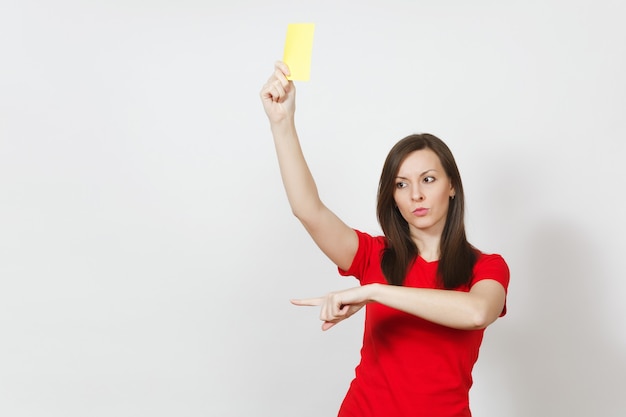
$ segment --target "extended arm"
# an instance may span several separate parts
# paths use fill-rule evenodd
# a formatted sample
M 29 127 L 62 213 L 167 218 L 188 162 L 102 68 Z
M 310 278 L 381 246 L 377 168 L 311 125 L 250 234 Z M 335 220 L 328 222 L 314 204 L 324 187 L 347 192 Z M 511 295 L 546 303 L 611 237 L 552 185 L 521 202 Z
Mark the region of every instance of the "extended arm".
M 335 324 L 349 317 L 369 302 L 377 302 L 438 324 L 457 329 L 469 330 L 485 328 L 498 318 L 504 306 L 505 300 L 505 291 L 503 286 L 495 280 L 486 279 L 480 281 L 474 285 L 469 292 L 446 290 L 414 288 L 379 284 L 372 284 L 331 293 L 324 297 L 291 301 L 297 305 L 321 306 L 320 320 L 325 321 L 321 329 L 326 330 Z
M 353 229 L 349 227 L 322 203 L 314 180 L 301 149 L 294 122 L 295 104 L 295 85 L 286 79 L 290 69 L 283 63 L 278 61 L 275 66 L 275 71 L 261 90 L 261 98 L 266 112 L 269 118 L 283 183 L 293 213 L 298 218 L 319 247 L 336 265 L 343 269 L 349 268 L 358 247 L 358 238 Z

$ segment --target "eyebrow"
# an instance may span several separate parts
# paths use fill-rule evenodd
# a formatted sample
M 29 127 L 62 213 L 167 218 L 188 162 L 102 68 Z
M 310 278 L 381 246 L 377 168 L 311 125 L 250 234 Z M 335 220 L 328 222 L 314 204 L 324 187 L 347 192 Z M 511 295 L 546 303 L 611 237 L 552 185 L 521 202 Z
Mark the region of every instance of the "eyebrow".
M 437 172 L 437 170 L 435 169 L 429 169 L 423 172 L 419 175 L 421 177 L 432 171 L 433 172 Z M 398 179 L 408 179 L 407 177 L 399 176 L 399 175 L 395 177 Z

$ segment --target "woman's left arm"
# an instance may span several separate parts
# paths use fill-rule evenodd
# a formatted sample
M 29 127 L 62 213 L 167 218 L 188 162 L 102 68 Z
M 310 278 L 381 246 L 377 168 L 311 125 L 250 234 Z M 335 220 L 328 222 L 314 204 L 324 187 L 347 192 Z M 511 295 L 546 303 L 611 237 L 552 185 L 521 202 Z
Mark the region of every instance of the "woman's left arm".
M 331 293 L 323 297 L 298 300 L 292 300 L 292 304 L 307 306 L 321 306 L 320 319 L 324 322 L 322 329 L 327 330 L 339 322 L 349 317 L 369 302 L 376 302 L 441 325 L 457 329 L 472 330 L 485 328 L 497 319 L 503 310 L 506 296 L 504 287 L 497 281 L 490 279 L 484 279 L 473 285 L 469 292 L 448 290 L 416 288 L 381 284 L 370 284 Z

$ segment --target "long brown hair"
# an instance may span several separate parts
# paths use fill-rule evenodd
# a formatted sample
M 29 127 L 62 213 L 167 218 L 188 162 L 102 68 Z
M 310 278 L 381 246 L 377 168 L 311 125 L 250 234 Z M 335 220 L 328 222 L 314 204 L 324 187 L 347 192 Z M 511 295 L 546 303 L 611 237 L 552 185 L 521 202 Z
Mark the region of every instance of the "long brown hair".
M 383 167 L 378 188 L 377 211 L 378 221 L 387 240 L 387 247 L 384 251 L 381 260 L 381 268 L 389 285 L 403 285 L 408 270 L 418 254 L 418 249 L 410 236 L 408 224 L 396 207 L 394 197 L 396 178 L 401 164 L 408 155 L 417 150 L 430 149 L 437 155 L 455 191 L 455 196 L 450 201 L 445 223 L 440 242 L 440 257 L 438 265 L 438 277 L 443 288 L 452 289 L 467 284 L 471 281 L 473 267 L 477 258 L 477 250 L 467 241 L 464 223 L 464 194 L 460 174 L 452 153 L 446 144 L 434 135 L 424 133 L 410 135 L 396 143 L 389 152 Z

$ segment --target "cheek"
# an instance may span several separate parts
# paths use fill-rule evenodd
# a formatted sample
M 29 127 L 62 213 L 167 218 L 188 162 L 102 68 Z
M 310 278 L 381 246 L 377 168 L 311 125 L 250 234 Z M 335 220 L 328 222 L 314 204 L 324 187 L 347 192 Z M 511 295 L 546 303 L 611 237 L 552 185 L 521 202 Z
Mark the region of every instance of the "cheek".
M 395 206 L 402 209 L 403 201 L 400 194 L 396 191 L 393 195 L 393 198 Z

